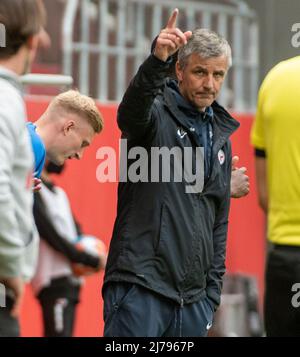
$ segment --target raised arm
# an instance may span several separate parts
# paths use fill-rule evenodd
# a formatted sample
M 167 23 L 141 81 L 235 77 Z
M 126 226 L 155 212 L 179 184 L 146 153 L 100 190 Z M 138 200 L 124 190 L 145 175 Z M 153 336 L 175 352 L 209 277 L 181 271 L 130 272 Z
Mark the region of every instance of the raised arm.
M 185 44 L 191 35 L 190 31 L 183 33 L 180 29 L 176 28 L 176 23 L 179 9 L 175 9 L 170 17 L 166 26 L 160 33 L 157 39 L 155 47 L 153 52 L 140 67 L 138 72 L 131 82 L 123 98 L 118 110 L 118 124 L 124 136 L 129 139 L 143 138 L 147 132 L 150 136 L 153 129 L 155 131 L 155 118 L 152 114 L 153 109 L 152 107 L 155 98 L 164 85 L 164 81 L 167 76 L 168 71 L 172 61 L 171 57 L 179 48 Z

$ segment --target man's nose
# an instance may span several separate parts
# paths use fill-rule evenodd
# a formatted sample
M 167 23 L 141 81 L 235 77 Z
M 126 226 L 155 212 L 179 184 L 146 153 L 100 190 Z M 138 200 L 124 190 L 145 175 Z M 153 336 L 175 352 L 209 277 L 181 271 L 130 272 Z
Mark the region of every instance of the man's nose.
M 203 85 L 205 89 L 211 89 L 209 90 L 213 89 L 214 85 L 213 80 L 213 76 L 211 75 L 207 75 L 205 78 Z

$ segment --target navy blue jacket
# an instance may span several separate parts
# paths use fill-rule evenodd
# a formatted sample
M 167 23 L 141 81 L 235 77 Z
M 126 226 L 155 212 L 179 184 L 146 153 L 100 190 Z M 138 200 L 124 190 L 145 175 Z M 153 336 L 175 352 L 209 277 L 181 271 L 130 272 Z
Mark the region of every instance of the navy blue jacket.
M 118 203 L 117 214 L 110 246 L 104 281 L 104 288 L 110 281 L 124 281 L 139 284 L 182 305 L 199 301 L 206 293 L 215 309 L 219 304 L 222 284 L 222 277 L 225 271 L 225 256 L 230 196 L 231 162 L 231 148 L 229 137 L 240 125 L 221 106 L 214 102 L 212 106 L 214 115 L 211 121 L 213 130 L 213 140 L 211 164 L 211 173 L 201 192 L 186 193 L 187 182 L 129 182 L 120 182 L 118 189 Z M 183 150 L 189 147 L 193 154 L 193 168 L 196 164 L 196 149 L 199 145 L 199 137 L 194 128 L 190 126 L 190 119 L 180 108 L 170 84 L 166 77 L 170 63 L 160 61 L 152 54 L 142 65 L 129 86 L 118 109 L 118 125 L 122 132 L 122 137 L 127 139 L 127 151 L 137 146 L 142 147 L 150 154 L 153 147 L 179 148 Z M 151 177 L 150 159 L 145 164 Z M 171 160 L 171 173 L 175 162 Z M 135 161 L 128 160 L 128 167 Z M 162 170 L 162 161 L 159 168 Z

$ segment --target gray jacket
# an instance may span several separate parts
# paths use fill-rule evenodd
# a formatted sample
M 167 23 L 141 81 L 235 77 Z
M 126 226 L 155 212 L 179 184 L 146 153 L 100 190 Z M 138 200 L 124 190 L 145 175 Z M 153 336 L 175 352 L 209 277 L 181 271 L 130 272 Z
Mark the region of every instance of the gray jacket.
M 26 113 L 21 91 L 21 87 L 17 75 L 0 66 L 0 277 L 7 277 L 22 276 L 27 279 L 32 275 L 36 257 L 36 240 L 32 209 L 33 200 L 32 185 L 33 157 L 29 136 L 26 127 Z

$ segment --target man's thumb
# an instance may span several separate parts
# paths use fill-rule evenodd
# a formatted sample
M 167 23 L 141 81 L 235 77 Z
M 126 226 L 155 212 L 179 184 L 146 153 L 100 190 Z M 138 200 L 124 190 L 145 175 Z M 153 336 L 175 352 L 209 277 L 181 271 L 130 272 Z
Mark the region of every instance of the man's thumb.
M 187 42 L 191 37 L 192 35 L 192 31 L 188 31 L 184 32 L 184 34 L 186 38 Z
M 238 156 L 234 156 L 232 159 L 232 169 L 236 169 L 236 166 L 239 160 L 239 157 Z

